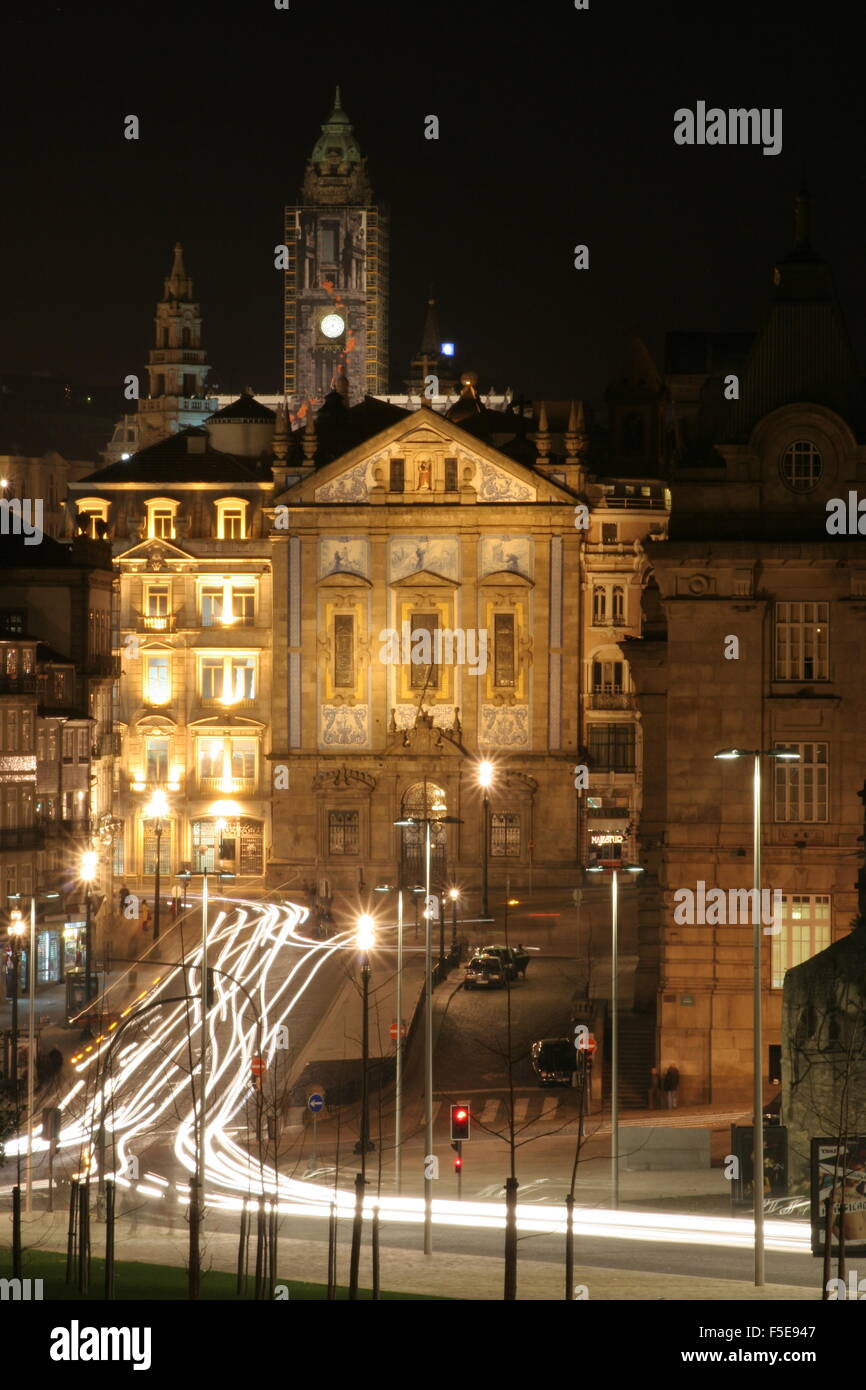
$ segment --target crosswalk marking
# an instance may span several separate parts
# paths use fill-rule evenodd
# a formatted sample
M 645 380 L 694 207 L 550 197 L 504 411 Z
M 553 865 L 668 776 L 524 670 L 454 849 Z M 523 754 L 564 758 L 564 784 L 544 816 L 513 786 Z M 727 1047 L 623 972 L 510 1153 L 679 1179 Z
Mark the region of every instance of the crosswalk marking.
M 489 1098 L 484 1109 L 478 1117 L 479 1121 L 482 1125 L 492 1127 L 495 1122 L 497 1114 L 500 1108 L 500 1101 L 495 1098 Z
M 514 1109 L 514 1113 L 515 1123 L 519 1125 L 524 1123 L 528 1111 L 530 1098 L 526 1096 L 515 1098 Z

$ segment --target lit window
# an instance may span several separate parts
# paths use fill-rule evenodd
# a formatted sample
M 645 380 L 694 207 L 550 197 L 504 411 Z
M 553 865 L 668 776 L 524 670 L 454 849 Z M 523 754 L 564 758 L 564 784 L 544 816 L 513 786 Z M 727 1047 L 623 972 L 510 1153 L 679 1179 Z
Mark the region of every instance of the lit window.
M 231 595 L 231 606 L 232 616 L 235 621 L 245 624 L 253 624 L 255 617 L 255 587 L 247 588 L 233 588 Z
M 146 746 L 146 782 L 161 784 L 168 781 L 169 761 L 169 738 L 148 738 Z
M 79 518 L 85 517 L 89 518 L 88 534 L 93 538 L 97 537 L 96 525 L 97 521 L 108 523 L 109 502 L 96 498 L 86 498 L 78 501 L 77 505 Z
M 829 604 L 825 602 L 780 602 L 775 605 L 776 633 L 776 680 L 829 680 Z
M 180 504 L 171 499 L 160 499 L 152 499 L 146 502 L 148 517 L 147 531 L 149 538 L 175 539 L 175 518 Z
M 171 699 L 169 656 L 147 656 L 144 663 L 145 677 L 145 698 L 148 703 L 157 705 L 166 704 Z
M 771 935 L 772 964 L 772 988 L 780 990 L 783 986 L 785 973 L 831 945 L 831 912 L 829 895 L 785 895 L 782 899 L 781 924 L 781 931 Z
M 244 539 L 246 535 L 246 511 L 248 504 L 245 500 L 233 498 L 217 501 L 217 537 L 221 539 Z
M 776 760 L 775 774 L 775 820 L 783 822 L 819 822 L 828 820 L 827 782 L 828 762 L 828 747 L 827 743 L 810 742 L 793 744 L 776 744 L 776 749 L 799 752 L 799 760 Z
M 490 817 L 490 853 L 492 857 L 519 857 L 521 852 L 521 833 L 520 816 L 516 814 L 504 813 L 493 813 Z
M 203 586 L 201 592 L 201 626 L 211 626 L 218 625 L 222 620 L 223 612 L 224 590 L 223 584 Z

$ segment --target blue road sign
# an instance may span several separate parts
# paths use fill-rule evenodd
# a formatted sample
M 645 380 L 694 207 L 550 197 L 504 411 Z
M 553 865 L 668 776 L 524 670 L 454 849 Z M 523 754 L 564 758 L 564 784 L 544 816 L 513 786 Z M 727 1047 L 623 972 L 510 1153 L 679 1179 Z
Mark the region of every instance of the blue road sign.
M 324 1108 L 324 1097 L 319 1093 L 313 1093 L 308 1098 L 308 1108 L 315 1115 Z

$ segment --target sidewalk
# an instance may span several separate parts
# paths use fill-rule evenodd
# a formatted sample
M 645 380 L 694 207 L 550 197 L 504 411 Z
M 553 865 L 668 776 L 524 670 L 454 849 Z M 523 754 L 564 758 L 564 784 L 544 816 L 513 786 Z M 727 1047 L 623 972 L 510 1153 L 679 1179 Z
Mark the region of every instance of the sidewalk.
M 821 1290 L 785 1285 L 770 1285 L 758 1290 L 748 1281 L 644 1272 L 638 1269 L 620 1270 L 576 1263 L 574 1284 L 585 1286 L 590 1301 L 820 1301 Z M 383 1238 L 380 1255 L 382 1290 L 414 1294 L 433 1294 L 452 1299 L 470 1301 L 501 1301 L 503 1291 L 503 1259 L 441 1252 L 426 1257 L 418 1251 L 390 1247 Z M 117 1222 L 116 1259 L 185 1266 L 188 1254 L 188 1234 L 179 1208 L 174 1229 L 167 1230 L 121 1219 Z M 279 1242 L 279 1276 L 323 1284 L 327 1281 L 327 1242 L 291 1237 L 283 1233 L 297 1223 L 290 1217 L 283 1220 Z M 518 1301 L 563 1301 L 564 1266 L 520 1257 L 518 1268 Z M 66 1250 L 66 1214 L 42 1215 L 24 1223 L 24 1245 L 59 1251 Z M 206 1233 L 206 1266 L 232 1273 L 236 1268 L 238 1236 L 210 1231 Z M 344 1218 L 339 1227 L 338 1279 L 347 1283 L 351 1220 Z M 360 1275 L 361 1287 L 371 1287 L 369 1227 L 364 1232 Z M 103 1252 L 104 1227 L 95 1221 L 92 1229 L 93 1255 L 98 1258 Z M 11 1218 L 4 1216 L 0 1229 L 3 1241 L 11 1239 Z

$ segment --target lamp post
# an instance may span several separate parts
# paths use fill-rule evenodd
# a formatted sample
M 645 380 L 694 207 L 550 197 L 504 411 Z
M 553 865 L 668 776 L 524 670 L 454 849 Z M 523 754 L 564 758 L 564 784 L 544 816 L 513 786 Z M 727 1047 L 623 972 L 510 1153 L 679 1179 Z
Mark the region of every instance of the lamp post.
M 98 862 L 97 852 L 91 849 L 83 852 L 81 859 L 80 876 L 85 885 L 85 906 L 86 910 L 85 927 L 85 959 L 84 963 L 85 973 L 84 1000 L 85 1006 L 90 1002 L 91 995 L 92 947 L 92 884 L 96 877 Z
M 611 1209 L 617 1209 L 619 1204 L 619 1110 L 618 1059 L 618 875 L 620 871 L 636 875 L 644 871 L 641 866 L 612 861 L 606 864 L 591 866 L 587 871 L 594 873 L 611 872 L 611 1132 Z
M 360 1141 L 355 1150 L 361 1149 L 361 1171 L 356 1175 L 355 1188 L 355 1210 L 353 1223 L 350 1262 L 349 1299 L 357 1300 L 363 1215 L 363 1206 L 366 1183 L 366 1158 L 369 1147 L 369 1094 L 368 1081 L 369 1059 L 369 980 L 370 976 L 369 953 L 375 942 L 375 925 L 371 914 L 362 914 L 357 918 L 355 943 L 361 955 L 362 999 L 362 1073 Z
M 153 792 L 150 802 L 144 812 L 145 818 L 154 820 L 154 831 L 156 842 L 155 884 L 154 911 L 154 942 L 159 941 L 160 931 L 160 903 L 161 883 L 160 879 L 161 863 L 161 839 L 163 827 L 162 820 L 169 810 L 165 793 L 161 789 L 157 789 Z
M 489 844 L 489 790 L 492 785 L 494 772 L 493 765 L 490 761 L 484 760 L 479 763 L 477 773 L 479 785 L 483 793 L 483 815 L 482 882 L 482 917 L 487 918 L 489 914 L 488 899 L 488 866 Z
M 448 895 L 452 906 L 452 956 L 456 956 L 457 946 L 457 905 L 460 898 L 460 890 L 453 886 L 449 891 Z
M 19 993 L 20 949 L 20 938 L 25 934 L 26 928 L 20 909 L 16 908 L 10 911 L 8 932 L 11 939 L 12 961 L 11 1058 L 11 1086 L 17 1114 L 18 1108 L 18 1056 L 19 1022 L 18 1007 Z
M 783 749 L 749 750 L 732 748 L 721 750 L 714 755 L 715 760 L 738 760 L 742 758 L 753 758 L 753 887 L 755 899 L 753 906 L 753 1207 L 754 1219 L 754 1281 L 756 1287 L 763 1287 L 765 1282 L 763 1181 L 764 1165 L 763 1107 L 762 972 L 761 857 L 762 756 L 787 761 L 799 760 L 799 753 Z
M 402 1139 L 402 1082 L 403 1060 L 403 1019 L 402 1008 L 403 962 L 403 891 L 401 886 L 397 891 L 397 954 L 396 999 L 397 1031 L 395 1069 L 395 1184 L 397 1195 L 401 1195 L 402 1181 L 401 1143 Z M 378 885 L 375 891 L 383 893 L 393 891 L 390 885 Z
M 393 822 L 395 826 L 403 828 L 425 825 L 425 1021 L 424 1040 L 425 1062 L 425 1151 L 424 1176 L 424 1255 L 432 1255 L 433 1143 L 433 1044 L 432 1021 L 432 917 L 431 888 L 431 827 L 433 823 L 462 823 L 459 818 L 445 815 L 408 817 Z M 445 810 L 444 806 L 437 802 L 430 810 Z M 425 811 L 428 806 L 425 795 Z

